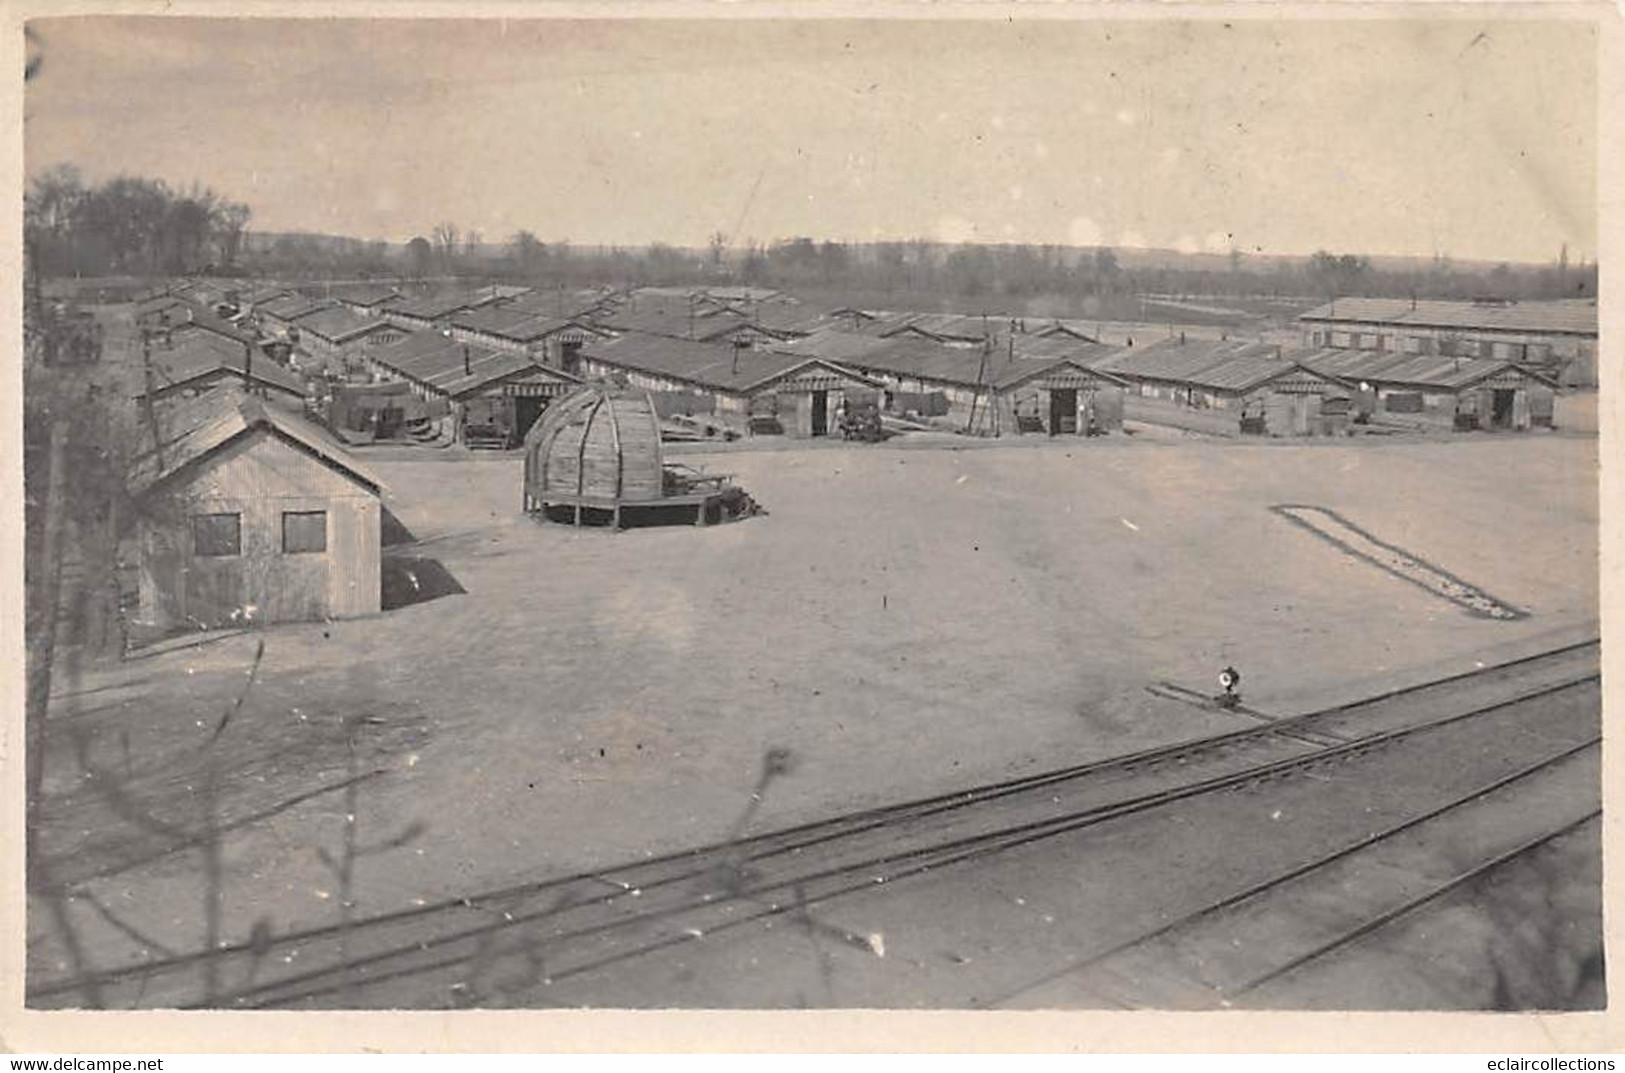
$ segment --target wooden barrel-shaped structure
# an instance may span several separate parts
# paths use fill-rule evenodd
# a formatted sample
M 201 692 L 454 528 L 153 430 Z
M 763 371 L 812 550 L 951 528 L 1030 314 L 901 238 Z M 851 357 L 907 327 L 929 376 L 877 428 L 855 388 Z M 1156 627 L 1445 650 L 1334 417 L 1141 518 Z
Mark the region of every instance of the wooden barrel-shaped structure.
M 649 393 L 610 383 L 587 384 L 550 405 L 526 437 L 525 510 L 535 512 L 558 506 L 574 507 L 577 522 L 583 509 L 612 512 L 618 525 L 623 507 L 658 506 L 664 502 L 664 473 L 658 416 Z

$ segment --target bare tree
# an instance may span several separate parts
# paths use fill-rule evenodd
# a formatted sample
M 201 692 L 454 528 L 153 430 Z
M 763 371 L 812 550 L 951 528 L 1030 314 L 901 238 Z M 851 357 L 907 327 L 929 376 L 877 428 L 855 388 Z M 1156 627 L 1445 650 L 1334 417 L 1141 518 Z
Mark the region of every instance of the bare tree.
M 460 247 L 461 230 L 454 222 L 444 221 L 435 226 L 432 233 L 432 238 L 442 271 L 451 272 Z

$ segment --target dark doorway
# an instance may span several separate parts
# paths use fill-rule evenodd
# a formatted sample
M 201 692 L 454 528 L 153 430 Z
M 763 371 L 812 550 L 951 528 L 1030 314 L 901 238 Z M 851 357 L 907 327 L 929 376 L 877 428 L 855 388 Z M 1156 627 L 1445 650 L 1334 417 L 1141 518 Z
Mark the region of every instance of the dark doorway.
M 1498 428 L 1506 428 L 1512 426 L 1515 401 L 1515 391 L 1510 389 L 1495 389 L 1492 393 L 1491 427 Z
M 579 373 L 581 362 L 580 354 L 583 343 L 578 340 L 570 340 L 561 342 L 560 352 L 561 366 L 564 372 L 574 375 Z
M 811 395 L 811 436 L 824 436 L 828 434 L 828 391 L 813 391 Z
M 1051 389 L 1050 397 L 1049 432 L 1052 436 L 1062 434 L 1076 434 L 1078 430 L 1078 402 L 1076 389 Z
M 545 399 L 541 396 L 516 396 L 514 400 L 515 404 L 515 421 L 512 439 L 516 442 L 522 441 L 545 407 Z

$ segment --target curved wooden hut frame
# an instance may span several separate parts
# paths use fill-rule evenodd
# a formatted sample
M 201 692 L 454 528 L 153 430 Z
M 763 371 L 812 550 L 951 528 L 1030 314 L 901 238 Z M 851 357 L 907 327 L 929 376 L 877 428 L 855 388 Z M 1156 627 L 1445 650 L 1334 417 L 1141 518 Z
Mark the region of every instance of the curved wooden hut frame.
M 655 509 L 693 507 L 695 524 L 706 525 L 708 511 L 722 498 L 722 477 L 685 481 L 689 490 L 669 495 L 657 413 L 649 394 L 610 383 L 586 384 L 549 407 L 533 427 L 526 441 L 523 506 L 527 513 L 544 513 L 551 507 L 570 508 L 575 526 L 583 523 L 583 511 L 607 512 L 612 526 L 618 530 L 633 515 Z

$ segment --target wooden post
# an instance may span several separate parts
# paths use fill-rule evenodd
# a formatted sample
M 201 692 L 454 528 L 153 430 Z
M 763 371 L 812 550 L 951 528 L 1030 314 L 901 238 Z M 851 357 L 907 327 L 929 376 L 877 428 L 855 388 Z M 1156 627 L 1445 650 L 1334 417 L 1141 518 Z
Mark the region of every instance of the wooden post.
M 25 735 L 28 739 L 25 854 L 25 870 L 36 864 L 35 852 L 46 750 L 47 720 L 52 677 L 63 554 L 63 532 L 66 520 L 65 488 L 68 423 L 60 417 L 52 415 L 47 462 L 47 487 L 43 509 L 45 513 L 40 551 L 43 568 L 38 606 L 40 617 L 28 642 L 29 653 L 25 713 Z

